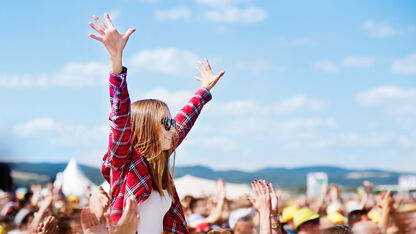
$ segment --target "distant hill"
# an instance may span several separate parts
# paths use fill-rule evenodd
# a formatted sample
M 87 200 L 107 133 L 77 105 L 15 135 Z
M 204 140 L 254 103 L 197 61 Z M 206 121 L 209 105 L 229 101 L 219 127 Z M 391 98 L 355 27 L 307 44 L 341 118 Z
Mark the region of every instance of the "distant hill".
M 256 179 L 265 179 L 274 183 L 283 188 L 294 188 L 306 185 L 306 175 L 311 172 L 324 172 L 328 174 L 329 183 L 334 183 L 346 186 L 360 186 L 364 180 L 368 180 L 372 182 L 376 185 L 383 184 L 397 184 L 398 178 L 402 173 L 390 171 L 370 169 L 366 170 L 354 170 L 337 167 L 325 166 L 302 167 L 294 168 L 266 168 L 251 172 L 236 170 L 214 170 L 210 168 L 202 166 L 177 166 L 175 169 L 175 178 L 181 177 L 187 174 L 202 178 L 213 179 L 223 178 L 225 181 L 235 183 L 248 183 Z M 64 170 L 67 163 L 0 163 L 0 165 L 8 165 L 12 171 L 19 172 L 33 173 L 40 175 L 45 175 L 53 179 L 56 175 L 56 173 Z M 96 184 L 100 184 L 104 181 L 99 168 L 92 167 L 80 164 L 81 168 L 87 176 Z M 416 174 L 414 173 L 405 173 L 408 174 Z M 19 184 L 24 183 L 22 180 Z
M 19 163 L 11 162 L 1 162 L 0 165 L 5 165 L 9 166 L 12 171 L 31 173 L 48 176 L 49 178 L 54 179 L 57 173 L 63 171 L 67 165 L 67 163 L 33 163 L 17 162 Z M 104 180 L 99 169 L 99 168 L 88 166 L 79 163 L 81 169 L 90 180 L 96 184 L 101 184 Z M 28 184 L 36 182 L 36 180 L 32 180 L 28 181 L 17 180 L 18 184 Z M 40 181 L 43 182 L 45 181 Z

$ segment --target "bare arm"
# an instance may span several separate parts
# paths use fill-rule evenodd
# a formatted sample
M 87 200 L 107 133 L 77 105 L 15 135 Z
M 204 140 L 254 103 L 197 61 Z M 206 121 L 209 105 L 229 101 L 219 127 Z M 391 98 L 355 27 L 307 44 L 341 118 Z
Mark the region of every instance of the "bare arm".
M 107 25 L 96 16 L 94 15 L 93 17 L 99 26 L 97 26 L 90 21 L 89 24 L 100 36 L 89 34 L 90 37 L 103 43 L 108 52 L 110 60 L 110 66 L 111 74 L 109 79 L 110 83 L 110 93 L 111 113 L 109 119 L 111 130 L 109 140 L 109 149 L 104 159 L 106 163 L 102 169 L 105 178 L 108 171 L 105 170 L 107 166 L 117 168 L 124 164 L 132 150 L 131 139 L 130 105 L 130 101 L 126 83 L 126 70 L 123 69 L 122 64 L 122 54 L 128 39 L 135 29 L 131 28 L 124 34 L 120 34 L 115 27 L 114 27 L 108 14 L 105 14 Z
M 179 146 L 190 130 L 195 122 L 201 111 L 203 106 L 211 99 L 211 95 L 210 91 L 216 84 L 223 75 L 224 75 L 225 71 L 221 71 L 216 76 L 213 72 L 209 63 L 205 57 L 205 64 L 200 61 L 200 67 L 196 68 L 200 74 L 201 77 L 195 76 L 193 77 L 201 83 L 201 87 L 190 100 L 179 112 L 175 117 L 176 125 L 176 133 L 174 139 L 174 144 L 172 144 L 172 148 L 169 153 L 169 155 Z
M 252 198 L 251 201 L 252 203 L 259 213 L 260 219 L 260 234 L 267 234 L 272 233 L 270 215 L 271 217 L 271 204 L 270 189 L 269 187 L 264 180 L 259 180 L 261 181 L 256 181 L 252 182 L 252 187 L 254 194 L 254 201 Z

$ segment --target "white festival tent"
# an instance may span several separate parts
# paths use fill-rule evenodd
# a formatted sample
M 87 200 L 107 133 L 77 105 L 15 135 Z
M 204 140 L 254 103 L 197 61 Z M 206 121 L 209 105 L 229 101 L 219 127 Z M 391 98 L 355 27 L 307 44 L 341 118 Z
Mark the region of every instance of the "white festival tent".
M 190 175 L 185 175 L 185 176 L 175 179 L 174 180 L 175 185 L 178 195 L 181 199 L 187 195 L 191 195 L 194 197 L 202 197 L 210 195 L 216 195 L 216 181 L 192 176 Z M 226 197 L 229 199 L 237 199 L 244 195 L 252 195 L 251 188 L 246 184 L 240 184 L 226 183 Z M 106 192 L 109 192 L 110 186 L 108 182 L 104 181 L 101 185 Z
M 185 175 L 185 176 L 175 179 L 175 184 L 178 194 L 181 199 L 187 195 L 191 195 L 194 197 L 201 197 L 211 195 L 216 195 L 216 180 L 212 180 L 196 177 L 189 175 Z M 250 186 L 246 184 L 242 184 L 226 183 L 226 197 L 229 199 L 237 199 L 244 195 L 251 195 L 252 193 Z
M 65 196 L 73 195 L 77 196 L 81 198 L 87 197 L 90 192 L 98 191 L 98 186 L 88 179 L 82 171 L 79 166 L 77 162 L 72 158 L 67 165 L 63 172 L 57 173 L 56 180 L 54 184 L 55 187 L 60 187 L 62 184 L 62 190 Z

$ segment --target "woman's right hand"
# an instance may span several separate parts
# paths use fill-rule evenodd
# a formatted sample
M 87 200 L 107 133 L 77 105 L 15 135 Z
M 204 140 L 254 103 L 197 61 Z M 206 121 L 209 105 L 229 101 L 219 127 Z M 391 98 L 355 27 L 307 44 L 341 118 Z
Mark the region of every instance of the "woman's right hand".
M 112 72 L 119 74 L 122 70 L 122 53 L 127 42 L 130 36 L 135 30 L 134 28 L 130 28 L 124 34 L 120 34 L 117 30 L 113 25 L 108 13 L 105 13 L 105 16 L 108 26 L 95 15 L 93 15 L 94 20 L 98 23 L 99 26 L 97 26 L 91 22 L 88 24 L 102 36 L 97 36 L 93 34 L 89 34 L 90 37 L 99 41 L 103 43 L 109 53 Z

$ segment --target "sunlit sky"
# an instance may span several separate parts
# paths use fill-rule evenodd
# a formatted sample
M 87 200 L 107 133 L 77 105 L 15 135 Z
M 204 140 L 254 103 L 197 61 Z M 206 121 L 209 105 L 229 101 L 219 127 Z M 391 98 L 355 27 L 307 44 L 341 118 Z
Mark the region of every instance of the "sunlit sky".
M 173 116 L 201 85 L 192 76 L 197 74 L 193 67 L 206 56 L 211 62 L 214 72 L 225 70 L 226 74 L 212 91 L 213 99 L 204 109 L 196 124 L 176 153 L 176 165 L 203 165 L 218 169 L 228 168 L 252 170 L 264 167 L 291 167 L 315 165 L 332 165 L 350 168 L 377 168 L 401 171 L 416 172 L 416 61 L 416 4 L 412 1 L 286 1 L 242 0 L 182 0 L 62 1 L 40 0 L 36 1 L 0 1 L 0 49 L 2 57 L 0 65 L 0 97 L 2 104 L 0 119 L 0 160 L 11 161 L 61 162 L 74 158 L 82 163 L 98 166 L 107 148 L 109 104 L 108 91 L 108 58 L 104 46 L 87 36 L 94 31 L 87 25 L 94 13 L 102 17 L 108 11 L 119 31 L 124 32 L 131 27 L 137 28 L 125 47 L 124 64 L 128 69 L 128 83 L 132 101 L 150 97 L 167 101 Z

